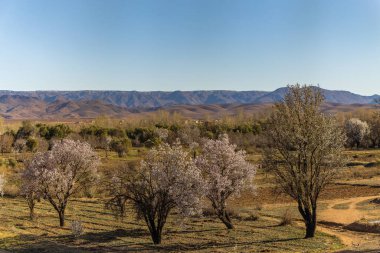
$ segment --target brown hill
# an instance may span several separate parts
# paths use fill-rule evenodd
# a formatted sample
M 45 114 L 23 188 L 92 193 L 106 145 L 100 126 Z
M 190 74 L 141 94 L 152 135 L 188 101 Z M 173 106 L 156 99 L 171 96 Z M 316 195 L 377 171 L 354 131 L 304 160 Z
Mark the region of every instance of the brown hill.
M 260 116 L 266 114 L 272 107 L 274 103 L 237 104 L 238 103 L 222 104 L 181 105 L 172 105 L 164 107 L 144 108 L 137 108 L 127 109 L 127 108 L 105 103 L 99 100 L 69 100 L 62 97 L 48 101 L 35 97 L 19 95 L 2 95 L 0 98 L 0 116 L 7 119 L 63 119 L 86 118 L 94 118 L 101 115 L 106 115 L 110 117 L 124 118 L 130 116 L 134 116 L 143 117 L 154 113 L 159 110 L 166 111 L 170 113 L 177 113 L 186 118 L 201 119 L 207 119 L 205 118 L 215 119 L 227 116 L 231 116 L 243 113 L 246 115 L 255 115 Z M 325 103 L 322 108 L 323 111 L 334 114 L 340 112 L 354 112 L 359 110 L 366 111 L 375 109 L 375 106 L 370 104 L 355 104 L 351 105 L 347 104 Z
M 71 101 L 60 99 L 50 103 L 34 97 L 4 95 L 0 97 L 0 114 L 3 118 L 10 119 L 53 119 L 76 118 L 94 118 L 100 115 L 107 115 L 111 117 L 125 117 L 130 114 L 126 108 L 116 106 L 102 103 L 102 102 L 96 100 L 92 101 Z

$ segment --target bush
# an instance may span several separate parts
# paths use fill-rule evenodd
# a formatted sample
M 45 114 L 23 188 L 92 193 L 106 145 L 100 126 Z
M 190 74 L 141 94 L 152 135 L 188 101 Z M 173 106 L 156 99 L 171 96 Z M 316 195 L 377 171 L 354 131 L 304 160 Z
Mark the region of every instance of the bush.
M 11 158 L 9 158 L 8 161 L 8 166 L 12 168 L 15 168 L 17 164 L 17 161 L 15 159 Z
M 6 184 L 4 188 L 4 195 L 8 197 L 13 197 L 11 198 L 19 197 L 20 195 L 20 188 L 14 184 L 12 183 L 8 183 L 10 184 Z
M 255 212 L 252 212 L 248 214 L 248 216 L 243 218 L 244 221 L 257 221 L 259 218 L 259 214 Z
M 280 218 L 280 221 L 279 226 L 284 226 L 291 225 L 293 222 L 293 218 L 290 211 L 288 210 L 286 210 L 282 215 Z
M 28 151 L 32 152 L 36 151 L 38 143 L 36 139 L 29 137 L 26 142 L 26 146 Z
M 133 145 L 135 146 L 139 146 L 142 144 L 146 147 L 152 147 L 158 145 L 160 142 L 160 138 L 156 131 L 154 129 L 150 128 L 134 128 L 136 129 L 131 129 L 126 131 L 128 137 L 132 140 L 133 140 Z
M 112 140 L 110 144 L 110 149 L 116 152 L 117 152 L 119 157 L 122 157 L 126 155 L 131 144 L 130 140 L 127 138 L 119 138 L 121 139 Z
M 204 208 L 202 211 L 202 215 L 205 217 L 215 217 L 216 215 L 216 213 L 214 209 L 212 208 Z
M 73 220 L 71 224 L 71 229 L 72 235 L 76 238 L 82 235 L 84 231 L 84 229 L 81 221 L 75 220 Z
M 240 214 L 240 213 L 233 209 L 227 209 L 226 211 L 231 219 L 233 219 L 242 220 L 243 218 Z
M 35 130 L 34 126 L 32 125 L 30 121 L 24 121 L 23 120 L 22 125 L 18 130 L 16 134 L 16 139 L 25 139 L 30 137 L 34 134 Z
M 259 211 L 261 211 L 263 208 L 262 204 L 256 204 L 254 208 L 254 210 Z
M 226 211 L 231 219 L 242 220 L 246 220 L 248 217 L 244 217 L 237 212 L 236 210 L 232 209 L 227 209 Z M 216 211 L 212 208 L 204 208 L 202 211 L 202 216 L 205 217 L 215 218 L 217 216 Z M 252 214 L 248 215 L 249 216 Z

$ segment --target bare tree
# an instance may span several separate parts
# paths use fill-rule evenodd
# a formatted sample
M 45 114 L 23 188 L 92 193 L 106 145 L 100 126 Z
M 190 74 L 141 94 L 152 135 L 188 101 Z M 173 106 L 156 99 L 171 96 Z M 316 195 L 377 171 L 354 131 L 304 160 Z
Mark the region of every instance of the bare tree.
M 184 144 L 187 148 L 195 143 L 199 143 L 201 138 L 200 137 L 200 131 L 198 127 L 194 125 L 186 124 L 179 130 L 178 135 L 178 136 L 182 144 Z
M 131 170 L 129 168 L 127 164 L 125 164 L 119 168 L 117 168 L 112 171 L 106 171 L 104 177 L 103 189 L 104 189 L 106 196 L 111 198 L 106 200 L 105 204 L 105 208 L 106 208 L 112 211 L 116 218 L 124 219 L 126 212 L 127 196 L 127 185 L 129 178 L 133 175 L 130 175 Z
M 371 142 L 372 147 L 374 147 L 375 148 L 380 146 L 380 111 L 376 111 L 372 113 L 372 117 L 368 120 L 368 124 L 370 129 L 368 137 Z
M 228 199 L 239 195 L 242 190 L 246 188 L 253 189 L 253 178 L 256 171 L 256 167 L 246 161 L 246 154 L 244 150 L 236 151 L 236 145 L 229 143 L 228 135 L 224 134 L 217 140 L 206 140 L 202 147 L 202 153 L 197 157 L 196 162 L 197 166 L 202 170 L 203 180 L 206 190 L 206 196 L 210 201 L 219 219 L 225 224 L 228 229 L 233 229 L 233 225 L 230 217 L 226 209 Z
M 4 134 L 0 136 L 0 148 L 1 154 L 7 153 L 11 153 L 12 151 L 12 145 L 14 141 L 14 137 L 10 134 Z
M 52 150 L 44 153 L 38 153 L 28 165 L 24 174 L 29 176 L 29 180 L 35 184 L 37 188 L 36 190 L 43 198 L 47 199 L 57 212 L 59 216 L 59 222 L 60 226 L 64 226 L 65 216 L 65 210 L 69 199 L 72 195 L 81 191 L 96 179 L 96 171 L 98 163 L 98 157 L 89 144 L 71 140 L 63 140 L 54 144 Z
M 22 181 L 21 190 L 21 195 L 24 196 L 29 208 L 29 212 L 30 220 L 34 221 L 36 216 L 35 213 L 35 209 L 36 201 L 40 200 L 40 193 L 41 193 L 38 188 L 38 179 L 37 181 L 34 175 L 34 170 L 26 169 L 23 173 L 21 177 Z M 27 161 L 28 164 L 30 161 Z
M 112 137 L 111 137 L 107 135 L 102 135 L 100 138 L 100 142 L 101 146 L 105 151 L 106 158 L 108 158 L 108 156 L 110 149 L 110 145 L 112 141 Z
M 154 244 L 160 244 L 162 231 L 168 216 L 173 209 L 177 208 L 179 212 L 182 216 L 187 216 L 195 214 L 200 211 L 200 200 L 202 192 L 201 176 L 190 155 L 179 145 L 170 146 L 167 144 L 163 144 L 151 150 L 150 150 L 138 169 L 131 174 L 136 177 L 130 177 L 126 185 L 126 196 L 128 200 L 132 202 L 135 209 L 139 217 L 145 220 L 151 235 Z
M 277 179 L 278 186 L 298 203 L 298 209 L 304 220 L 306 228 L 306 233 L 305 238 L 314 237 L 317 221 L 317 201 L 320 194 L 333 179 L 336 174 L 338 168 L 342 167 L 344 163 L 342 152 L 344 148 L 345 137 L 341 130 L 337 125 L 334 118 L 327 116 L 320 112 L 319 108 L 324 99 L 321 91 L 317 88 L 309 86 L 302 86 L 298 85 L 290 86 L 283 102 L 277 103 L 267 125 L 266 135 L 269 147 L 265 149 L 264 156 L 264 167 L 273 172 Z
M 26 145 L 26 140 L 24 139 L 17 139 L 13 144 L 13 148 L 15 152 L 15 159 L 17 159 L 17 155 L 19 152 L 19 154 L 25 151 Z

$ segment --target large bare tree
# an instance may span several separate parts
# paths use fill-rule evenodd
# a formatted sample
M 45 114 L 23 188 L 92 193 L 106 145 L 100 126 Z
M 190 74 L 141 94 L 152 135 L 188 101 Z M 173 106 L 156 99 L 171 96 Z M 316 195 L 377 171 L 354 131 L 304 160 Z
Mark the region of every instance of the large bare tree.
M 305 238 L 314 237 L 317 221 L 317 201 L 320 194 L 333 179 L 338 169 L 344 165 L 344 158 L 342 152 L 344 148 L 345 136 L 341 129 L 337 125 L 334 118 L 325 114 L 320 111 L 320 106 L 324 99 L 320 89 L 312 86 L 302 86 L 298 85 L 288 86 L 288 91 L 283 101 L 275 105 L 274 111 L 270 118 L 265 132 L 268 142 L 268 146 L 265 150 L 264 155 L 264 166 L 275 174 L 280 188 L 298 203 L 298 209 L 303 218 L 306 228 L 306 233 Z

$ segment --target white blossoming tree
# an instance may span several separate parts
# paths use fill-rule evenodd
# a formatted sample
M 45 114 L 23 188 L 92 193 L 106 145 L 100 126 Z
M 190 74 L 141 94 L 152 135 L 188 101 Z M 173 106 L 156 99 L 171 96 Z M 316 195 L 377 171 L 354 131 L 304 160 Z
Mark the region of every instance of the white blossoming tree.
M 72 195 L 81 191 L 97 178 L 97 173 L 98 157 L 89 144 L 84 142 L 69 140 L 62 140 L 54 145 L 51 151 L 37 154 L 28 165 L 24 174 L 29 178 L 24 182 L 28 182 L 36 186 L 36 193 L 47 199 L 57 212 L 59 216 L 59 222 L 60 226 L 64 226 L 65 216 L 65 211 L 68 201 Z
M 210 201 L 219 219 L 225 224 L 228 229 L 233 229 L 233 225 L 230 217 L 226 209 L 228 199 L 238 196 L 243 189 L 253 189 L 253 179 L 256 172 L 256 167 L 246 161 L 246 154 L 244 150 L 237 151 L 236 146 L 230 143 L 227 134 L 221 136 L 218 140 L 206 140 L 202 147 L 202 153 L 197 157 L 196 162 L 197 166 L 201 169 L 203 177 L 204 184 L 206 188 L 206 196 Z
M 360 121 L 362 120 L 355 118 L 351 118 L 346 122 L 345 127 L 346 134 L 348 139 L 347 139 L 351 146 L 356 146 L 358 149 L 364 140 L 370 133 L 370 128 L 366 121 Z
M 196 214 L 200 212 L 200 201 L 202 194 L 201 175 L 188 152 L 184 151 L 180 145 L 173 145 L 163 144 L 151 150 L 150 150 L 138 169 L 133 174 L 136 176 L 130 178 L 126 184 L 126 196 L 128 200 L 132 202 L 135 209 L 139 217 L 145 220 L 151 235 L 154 244 L 160 244 L 162 231 L 165 224 L 166 220 L 172 209 L 177 208 L 180 214 L 184 216 L 188 216 Z

